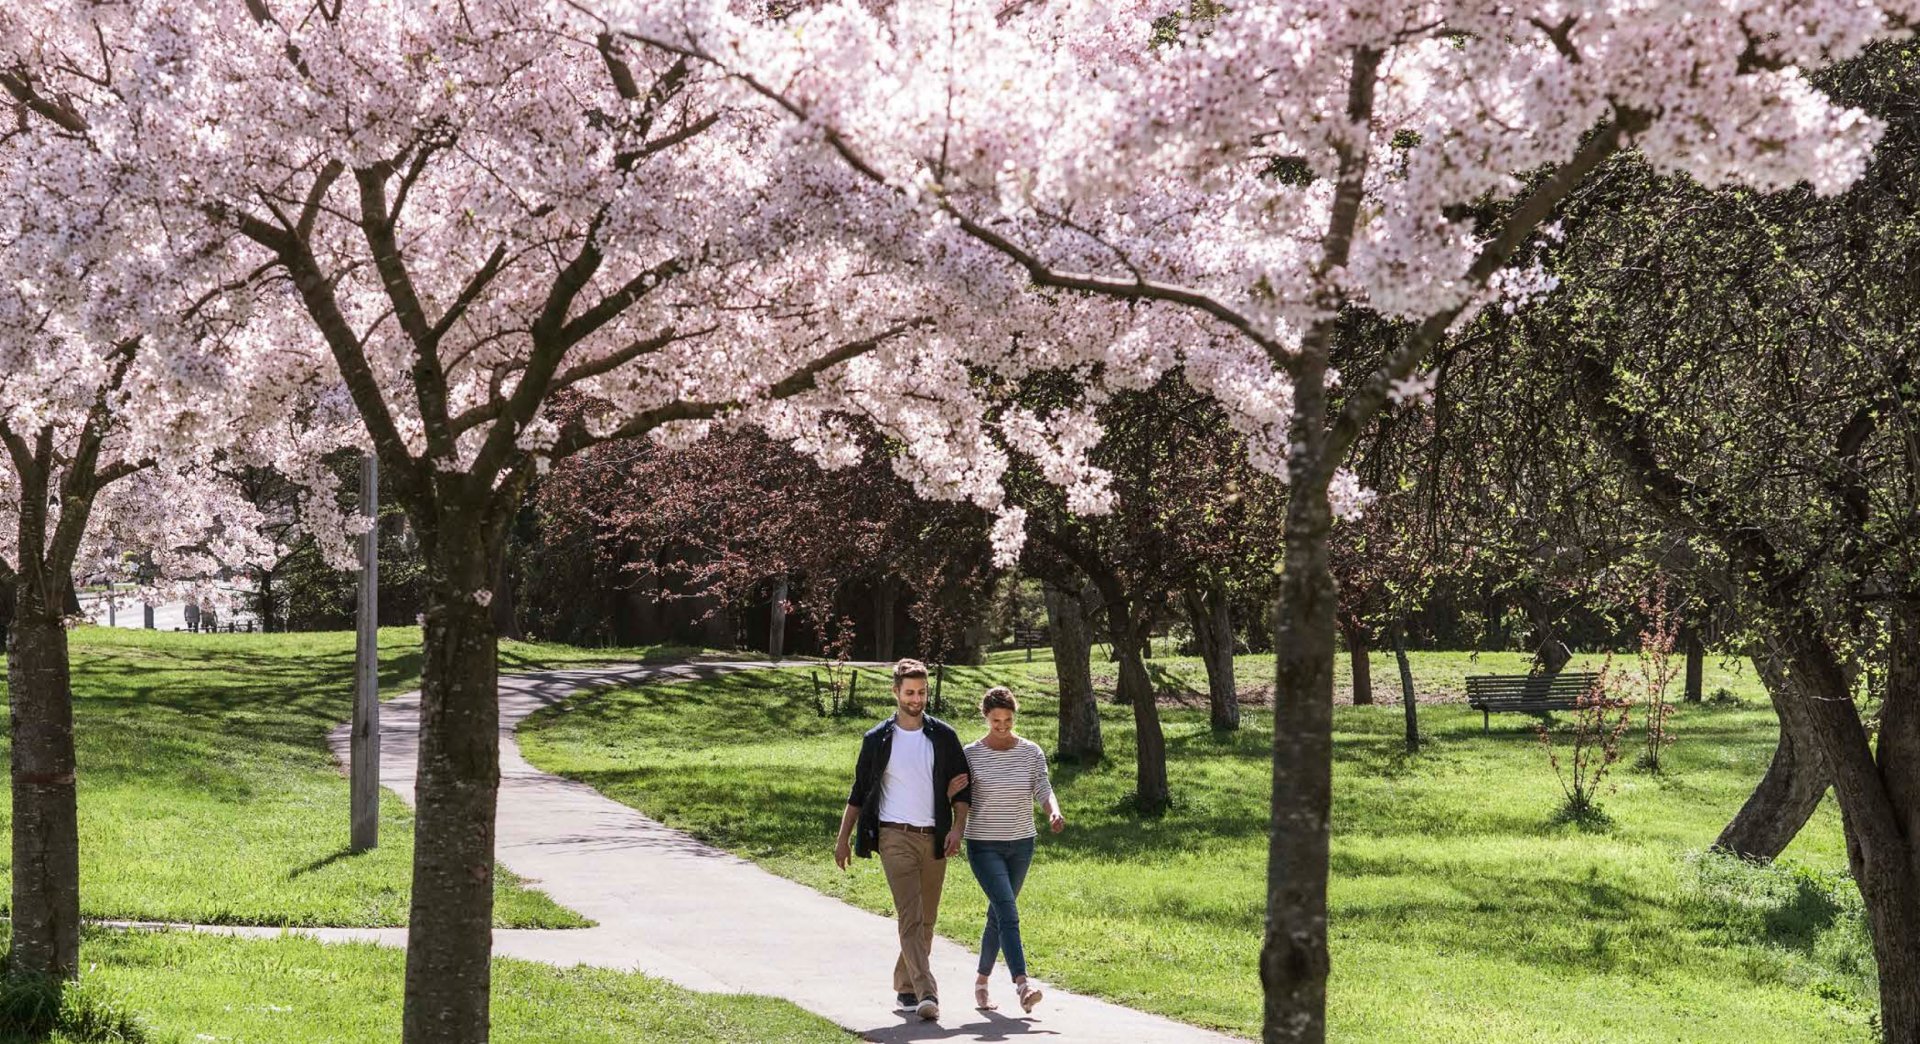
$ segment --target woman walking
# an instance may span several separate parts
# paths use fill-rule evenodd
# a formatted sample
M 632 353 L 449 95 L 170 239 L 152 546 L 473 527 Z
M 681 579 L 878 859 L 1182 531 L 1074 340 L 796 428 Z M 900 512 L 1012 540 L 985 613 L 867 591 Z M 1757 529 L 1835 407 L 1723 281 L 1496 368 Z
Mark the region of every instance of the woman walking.
M 1040 987 L 1028 981 L 1017 900 L 1033 856 L 1036 836 L 1034 805 L 1045 805 L 1053 833 L 1064 829 L 1065 821 L 1049 781 L 1046 756 L 1039 746 L 1014 732 L 1017 701 L 1008 689 L 996 686 L 987 692 L 980 706 L 988 729 L 985 736 L 966 747 L 972 793 L 971 814 L 964 831 L 968 861 L 989 902 L 975 989 L 976 1004 L 982 1011 L 996 1008 L 989 998 L 989 977 L 998 954 L 1004 952 L 1022 1009 L 1030 1013 L 1043 997 Z

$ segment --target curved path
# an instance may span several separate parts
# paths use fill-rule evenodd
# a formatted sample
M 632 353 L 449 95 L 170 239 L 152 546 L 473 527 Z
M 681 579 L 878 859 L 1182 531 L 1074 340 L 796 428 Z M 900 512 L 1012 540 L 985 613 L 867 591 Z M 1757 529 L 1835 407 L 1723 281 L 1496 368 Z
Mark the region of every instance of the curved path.
M 686 680 L 775 665 L 763 661 L 652 666 L 623 665 L 500 676 L 501 779 L 497 852 L 499 861 L 560 903 L 597 922 L 594 928 L 567 930 L 495 930 L 495 953 L 561 965 L 581 964 L 644 972 L 701 991 L 754 993 L 781 997 L 874 1041 L 1002 1041 L 1019 1038 L 1077 1044 L 1228 1044 L 1238 1039 L 1052 987 L 1038 1013 L 1022 1016 L 1001 971 L 995 978 L 996 999 L 1010 1010 L 980 1013 L 970 1005 L 975 954 L 949 940 L 935 939 L 934 962 L 943 990 L 943 1018 L 936 1024 L 893 1011 L 889 979 L 898 947 L 894 923 L 771 873 L 659 823 L 581 784 L 536 770 L 521 757 L 513 731 L 532 713 L 585 689 Z M 382 783 L 412 804 L 420 695 L 412 692 L 382 705 Z M 328 940 L 366 940 L 404 946 L 405 929 L 289 929 Z M 949 871 L 948 903 L 978 900 L 963 864 Z M 344 725 L 329 737 L 337 758 L 346 759 L 348 733 Z M 280 930 L 214 929 L 233 934 L 279 934 Z M 821 858 L 830 858 L 829 839 L 822 838 Z

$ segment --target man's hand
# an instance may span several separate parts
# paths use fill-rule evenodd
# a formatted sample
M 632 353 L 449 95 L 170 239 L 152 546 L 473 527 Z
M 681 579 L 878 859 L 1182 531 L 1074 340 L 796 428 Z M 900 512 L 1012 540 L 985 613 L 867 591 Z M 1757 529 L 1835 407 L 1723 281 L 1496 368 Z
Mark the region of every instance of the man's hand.
M 950 857 L 954 856 L 960 851 L 962 836 L 961 829 L 955 828 L 950 831 L 946 838 L 945 851 L 945 856 Z
M 837 838 L 834 851 L 834 857 L 837 867 L 843 871 L 848 868 L 852 855 L 850 843 L 847 837 L 842 836 Z
M 960 773 L 951 778 L 947 788 L 947 796 L 950 800 L 969 785 L 970 778 L 967 773 Z
M 1051 831 L 1056 834 L 1064 830 L 1066 823 L 1064 816 L 1056 812 L 1050 814 L 1049 819 Z

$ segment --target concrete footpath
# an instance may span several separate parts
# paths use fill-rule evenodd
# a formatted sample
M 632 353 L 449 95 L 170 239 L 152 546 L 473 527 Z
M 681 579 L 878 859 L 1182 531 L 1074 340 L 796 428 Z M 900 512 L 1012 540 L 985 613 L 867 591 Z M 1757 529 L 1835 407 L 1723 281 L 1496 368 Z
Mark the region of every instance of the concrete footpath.
M 498 818 L 498 859 L 558 902 L 597 922 L 590 930 L 495 930 L 495 954 L 567 966 L 578 964 L 640 971 L 701 991 L 764 994 L 788 1000 L 874 1041 L 1003 1041 L 1019 1037 L 1076 1044 L 1226 1044 L 1237 1039 L 1049 986 L 1045 1000 L 1032 1016 L 1021 1013 L 1002 968 L 995 970 L 994 996 L 1002 1011 L 980 1012 L 972 1006 L 973 952 L 937 938 L 933 956 L 942 991 L 942 1018 L 936 1023 L 893 1011 L 889 977 L 898 948 L 894 923 L 780 877 L 665 826 L 587 787 L 534 769 L 521 756 L 513 732 L 526 717 L 583 689 L 701 678 L 773 664 L 739 662 L 590 668 L 501 676 L 501 788 Z M 412 804 L 419 694 L 411 693 L 382 705 L 382 783 Z M 405 929 L 290 929 L 319 938 L 404 945 Z M 944 904 L 984 903 L 962 861 L 950 869 Z M 344 725 L 329 738 L 337 757 L 346 758 L 348 736 Z M 280 929 L 211 929 L 239 935 L 277 935 Z M 820 859 L 831 860 L 831 838 L 821 837 Z

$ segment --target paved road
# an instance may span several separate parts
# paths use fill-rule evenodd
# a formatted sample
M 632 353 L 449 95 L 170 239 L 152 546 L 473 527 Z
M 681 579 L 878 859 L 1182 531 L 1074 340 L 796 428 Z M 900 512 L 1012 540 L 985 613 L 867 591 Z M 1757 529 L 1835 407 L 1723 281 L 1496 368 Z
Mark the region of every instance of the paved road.
M 1074 1044 L 1229 1044 L 1234 1038 L 1051 987 L 1035 1015 L 1021 1015 L 1001 970 L 995 980 L 997 1000 L 1009 1010 L 979 1013 L 971 1005 L 974 954 L 954 943 L 936 939 L 934 958 L 945 1004 L 938 1024 L 893 1012 L 889 981 L 898 943 L 894 923 L 775 875 L 667 827 L 587 787 L 534 769 L 521 756 L 512 731 L 530 714 L 583 688 L 697 678 L 772 664 L 743 662 L 644 667 L 630 665 L 501 677 L 502 788 L 499 801 L 498 852 L 501 863 L 598 925 L 584 930 L 495 930 L 496 953 L 563 965 L 582 964 L 641 971 L 699 990 L 780 996 L 875 1041 L 1005 1041 L 1018 1038 Z M 411 804 L 419 704 L 417 692 L 382 705 L 382 782 Z M 404 929 L 317 929 L 308 933 L 327 939 L 360 939 L 404 945 Z M 983 902 L 962 863 L 950 870 L 947 902 Z M 348 735 L 344 726 L 330 737 L 337 756 L 345 759 Z M 821 859 L 830 859 L 829 839 L 822 837 Z M 270 928 L 235 934 L 278 934 Z

